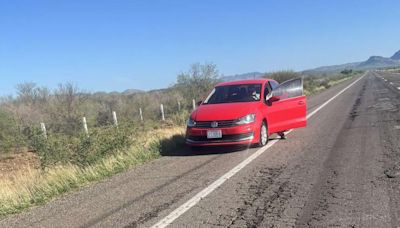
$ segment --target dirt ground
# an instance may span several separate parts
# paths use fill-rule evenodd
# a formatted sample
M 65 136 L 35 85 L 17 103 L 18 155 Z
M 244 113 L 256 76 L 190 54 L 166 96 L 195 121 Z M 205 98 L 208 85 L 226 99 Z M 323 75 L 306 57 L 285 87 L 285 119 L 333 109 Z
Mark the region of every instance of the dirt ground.
M 40 168 L 40 165 L 39 160 L 36 154 L 28 151 L 28 152 L 15 153 L 0 157 L 0 180 L 2 180 L 7 179 L 12 180 L 16 173 L 24 172 L 25 171 L 32 168 L 36 169 Z

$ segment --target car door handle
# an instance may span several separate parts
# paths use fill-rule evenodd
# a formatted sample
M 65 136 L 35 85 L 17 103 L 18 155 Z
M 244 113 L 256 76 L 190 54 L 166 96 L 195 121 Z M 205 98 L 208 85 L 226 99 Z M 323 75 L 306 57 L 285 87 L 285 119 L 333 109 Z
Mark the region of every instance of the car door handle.
M 304 101 L 300 101 L 299 100 L 298 105 L 304 105 L 306 103 Z

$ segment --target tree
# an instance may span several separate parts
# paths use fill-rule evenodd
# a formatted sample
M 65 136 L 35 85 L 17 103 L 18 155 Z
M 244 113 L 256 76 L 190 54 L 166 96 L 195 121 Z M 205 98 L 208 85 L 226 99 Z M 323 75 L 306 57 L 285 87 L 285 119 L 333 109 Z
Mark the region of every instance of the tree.
M 351 69 L 345 69 L 343 70 L 339 73 L 346 75 L 352 74 L 353 72 L 353 70 Z
M 212 63 L 206 63 L 204 64 L 196 63 L 190 66 L 189 71 L 179 74 L 177 78 L 177 82 L 174 87 L 179 91 L 186 100 L 197 99 L 203 99 L 210 91 L 220 80 L 220 76 L 216 65 Z
M 58 88 L 54 92 L 54 96 L 53 109 L 50 113 L 50 117 L 53 122 L 52 126 L 55 130 L 59 132 L 63 132 L 69 135 L 72 135 L 78 131 L 78 129 L 81 129 L 81 119 L 84 115 L 82 108 L 83 103 L 87 100 L 87 94 L 80 91 L 74 84 L 70 83 L 66 83 L 64 84 L 59 84 Z

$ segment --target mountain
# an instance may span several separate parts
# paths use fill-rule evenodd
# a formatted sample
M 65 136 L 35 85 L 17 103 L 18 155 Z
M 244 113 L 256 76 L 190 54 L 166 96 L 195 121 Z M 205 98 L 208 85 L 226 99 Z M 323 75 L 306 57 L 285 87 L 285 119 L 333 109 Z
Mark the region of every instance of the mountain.
M 400 61 L 394 59 L 382 57 L 380 56 L 372 56 L 367 60 L 365 61 L 360 63 L 356 68 L 363 69 L 372 69 L 388 67 L 396 66 L 400 65 Z
M 320 67 L 309 70 L 306 70 L 301 73 L 310 74 L 329 73 L 330 73 L 343 71 L 341 70 L 346 69 L 354 69 L 362 62 L 352 62 L 354 63 L 349 63 L 337 65 L 325 66 Z
M 222 81 L 232 81 L 236 80 L 253 79 L 260 78 L 265 75 L 265 73 L 257 72 L 248 72 L 250 73 L 239 74 L 227 76 L 223 76 L 221 77 Z
M 112 95 L 110 96 L 121 95 L 131 95 L 145 92 L 146 91 L 135 89 L 128 89 L 122 92 L 116 91 L 107 92 L 101 91 L 93 93 L 93 95 L 98 96 L 105 96 Z
M 144 91 L 136 89 L 128 89 L 124 91 L 123 90 L 122 94 L 129 95 L 139 93 L 145 92 Z
M 396 52 L 391 58 L 391 59 L 396 60 L 400 60 L 400 50 Z
M 369 57 L 366 61 L 349 63 L 337 65 L 319 67 L 314 69 L 308 70 L 303 71 L 303 73 L 309 74 L 326 73 L 330 73 L 339 72 L 345 69 L 362 70 L 377 69 L 381 68 L 394 67 L 400 67 L 400 50 L 393 55 L 393 56 L 389 58 L 380 56 L 373 56 Z
M 345 69 L 362 70 L 366 70 L 383 68 L 394 67 L 400 67 L 400 49 L 393 56 L 389 58 L 380 56 L 370 56 L 367 60 L 360 62 L 355 62 L 336 65 L 318 67 L 313 69 L 307 70 L 302 71 L 301 73 L 313 75 L 314 74 L 332 73 L 336 73 L 341 71 Z M 229 81 L 249 79 L 253 79 L 260 78 L 268 73 L 254 72 L 250 72 L 248 73 L 238 74 L 226 76 L 221 77 L 222 81 Z

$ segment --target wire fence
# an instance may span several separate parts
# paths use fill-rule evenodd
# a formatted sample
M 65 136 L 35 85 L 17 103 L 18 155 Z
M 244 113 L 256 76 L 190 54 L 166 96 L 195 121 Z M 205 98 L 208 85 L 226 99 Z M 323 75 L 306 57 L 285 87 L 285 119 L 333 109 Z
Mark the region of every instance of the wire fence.
M 131 121 L 127 121 L 126 114 L 125 117 L 125 121 L 123 122 L 138 122 L 143 125 L 147 122 L 159 122 L 164 123 L 167 121 L 172 122 L 178 124 L 185 122 L 189 115 L 192 110 L 196 109 L 197 105 L 196 100 L 192 98 L 191 103 L 191 108 L 186 107 L 188 106 L 183 106 L 181 101 L 177 101 L 177 105 L 176 106 L 169 104 L 170 105 L 159 104 L 159 110 L 147 110 L 150 112 L 146 113 L 144 112 L 142 107 L 139 107 L 137 112 L 138 116 L 131 119 Z M 82 130 L 89 136 L 89 125 L 86 116 L 82 116 L 82 120 L 81 122 L 82 126 Z M 117 128 L 119 124 L 119 119 L 117 111 L 111 111 L 112 120 L 112 124 Z M 48 136 L 48 132 L 45 121 L 40 123 L 40 128 L 44 137 L 47 138 Z M 91 127 L 94 127 L 96 124 L 91 123 Z M 155 116 L 153 111 L 159 112 Z M 177 118 L 181 118 L 178 121 Z

